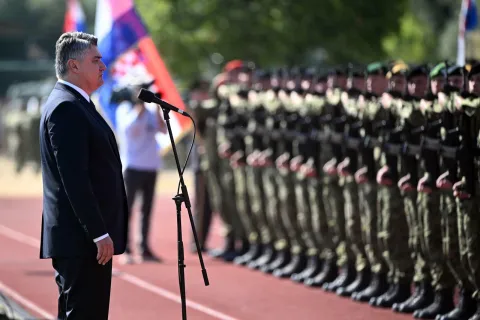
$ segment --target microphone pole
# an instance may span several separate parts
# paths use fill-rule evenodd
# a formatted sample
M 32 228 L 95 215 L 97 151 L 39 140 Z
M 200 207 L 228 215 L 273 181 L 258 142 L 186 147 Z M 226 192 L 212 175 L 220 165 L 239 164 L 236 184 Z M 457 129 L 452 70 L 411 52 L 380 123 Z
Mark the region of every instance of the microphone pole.
M 184 263 L 184 249 L 182 237 L 181 205 L 184 201 L 189 217 L 201 266 L 205 286 L 209 286 L 209 282 L 207 272 L 205 268 L 199 243 L 191 210 L 191 205 L 186 185 L 184 184 L 183 174 L 178 157 L 176 147 L 171 128 L 169 114 L 170 110 L 161 105 L 160 105 L 163 111 L 164 119 L 166 122 L 167 127 L 177 168 L 180 181 L 181 192 L 172 198 L 175 202 L 176 206 L 177 220 L 178 257 L 178 274 L 181 300 L 182 314 L 182 320 L 187 320 L 186 305 L 185 278 L 184 268 L 187 266 Z

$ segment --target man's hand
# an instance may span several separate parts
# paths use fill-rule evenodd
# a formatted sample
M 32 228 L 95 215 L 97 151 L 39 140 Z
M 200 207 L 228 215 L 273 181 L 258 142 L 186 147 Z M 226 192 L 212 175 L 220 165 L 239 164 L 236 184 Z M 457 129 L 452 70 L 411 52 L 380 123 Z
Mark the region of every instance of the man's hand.
M 105 265 L 112 258 L 114 250 L 113 246 L 113 242 L 110 237 L 107 237 L 97 242 L 96 241 L 97 249 L 97 257 L 96 257 L 99 264 Z

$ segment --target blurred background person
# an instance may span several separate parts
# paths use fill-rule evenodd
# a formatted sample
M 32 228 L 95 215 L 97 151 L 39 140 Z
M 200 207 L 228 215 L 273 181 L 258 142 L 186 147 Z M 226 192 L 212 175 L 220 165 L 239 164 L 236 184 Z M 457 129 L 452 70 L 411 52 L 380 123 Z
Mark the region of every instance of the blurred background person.
M 209 115 L 209 111 L 215 110 L 209 107 L 211 104 L 209 98 L 209 89 L 210 85 L 208 81 L 200 79 L 196 79 L 190 86 L 188 94 L 188 107 L 192 112 L 196 124 L 197 130 L 191 157 L 191 168 L 194 175 L 194 181 L 195 197 L 193 209 L 194 221 L 200 247 L 203 253 L 207 251 L 206 245 L 212 220 L 212 208 L 207 185 L 205 170 L 208 169 L 205 164 L 207 160 L 205 154 L 204 135 L 205 133 L 206 121 Z M 191 251 L 195 253 L 197 249 L 193 235 L 191 235 Z
M 120 154 L 123 168 L 124 180 L 126 188 L 130 223 L 136 196 L 141 195 L 140 221 L 139 228 L 140 233 L 137 248 L 139 255 L 138 262 L 147 261 L 161 262 L 160 258 L 154 255 L 149 246 L 150 221 L 157 178 L 162 162 L 156 137 L 157 132 L 167 133 L 167 129 L 161 113 L 161 109 L 158 105 L 155 109 L 147 108 L 144 102 L 137 98 L 138 91 L 142 88 L 148 89 L 154 82 L 135 85 L 119 90 L 116 94 L 116 98 L 120 103 L 116 111 L 117 131 L 120 147 Z M 132 246 L 128 243 L 126 251 L 122 258 L 122 263 L 134 263 Z

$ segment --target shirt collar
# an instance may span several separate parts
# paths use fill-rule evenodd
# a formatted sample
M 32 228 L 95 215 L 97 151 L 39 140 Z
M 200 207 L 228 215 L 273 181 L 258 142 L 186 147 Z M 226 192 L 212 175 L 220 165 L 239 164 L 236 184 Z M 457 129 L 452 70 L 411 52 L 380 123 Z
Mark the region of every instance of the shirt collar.
M 71 87 L 81 94 L 88 102 L 90 102 L 90 98 L 88 94 L 82 89 L 75 85 L 62 79 L 60 79 L 56 80 L 60 83 L 67 85 Z

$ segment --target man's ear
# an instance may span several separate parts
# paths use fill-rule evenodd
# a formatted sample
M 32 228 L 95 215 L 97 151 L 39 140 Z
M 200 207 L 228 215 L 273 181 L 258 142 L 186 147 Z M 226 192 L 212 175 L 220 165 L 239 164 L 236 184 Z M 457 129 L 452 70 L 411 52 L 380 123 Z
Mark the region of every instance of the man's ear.
M 79 73 L 79 63 L 78 61 L 73 59 L 69 59 L 67 62 L 68 70 L 74 73 Z

